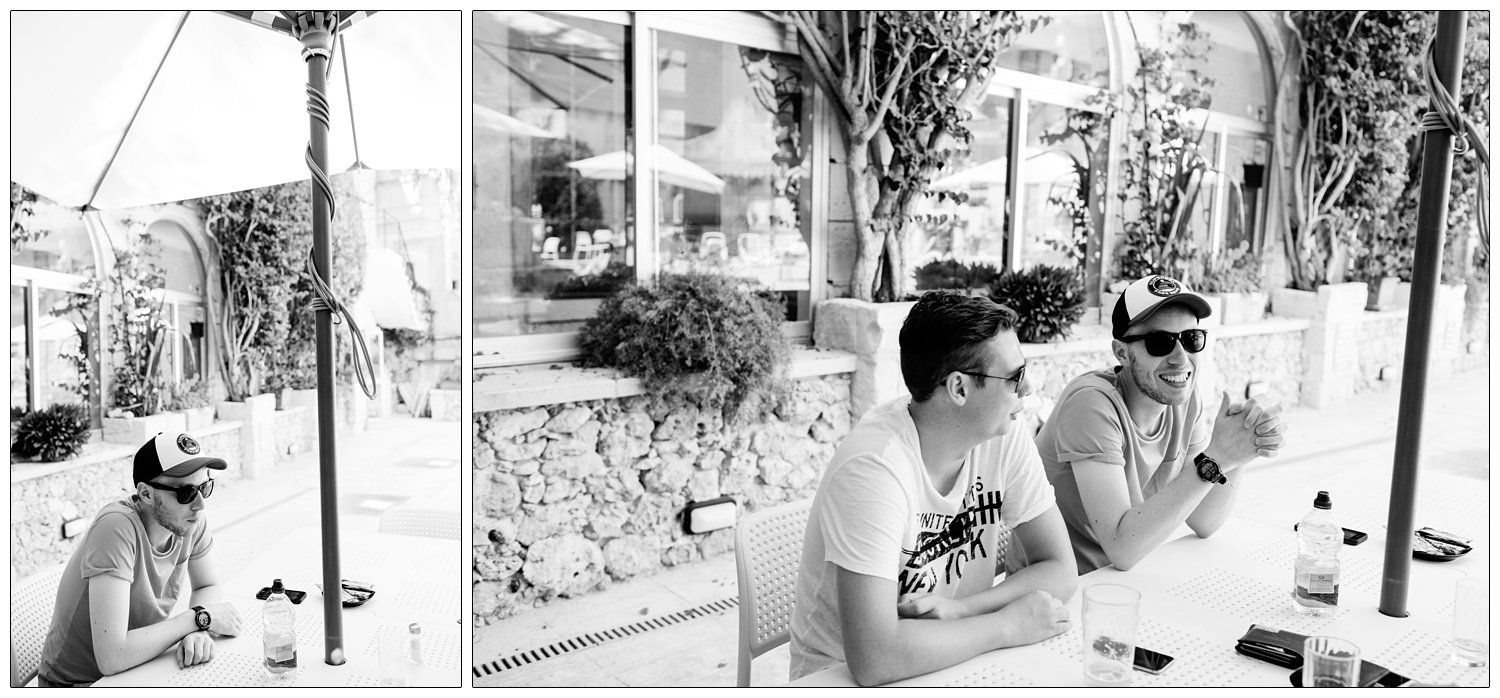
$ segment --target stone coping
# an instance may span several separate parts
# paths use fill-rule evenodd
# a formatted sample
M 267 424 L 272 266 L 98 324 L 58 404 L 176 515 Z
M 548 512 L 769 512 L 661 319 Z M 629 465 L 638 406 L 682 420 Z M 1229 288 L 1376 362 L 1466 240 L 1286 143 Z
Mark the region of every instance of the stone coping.
M 138 447 L 92 440 L 84 445 L 80 455 L 70 460 L 44 463 L 38 462 L 16 462 L 11 464 L 12 469 L 11 480 L 12 484 L 43 477 L 116 459 L 132 457 Z M 216 419 L 213 424 L 193 431 L 194 436 L 206 436 L 215 435 L 239 429 L 241 425 L 241 421 Z M 305 406 L 294 406 L 285 410 L 277 410 L 277 412 L 294 412 L 307 410 Z
M 621 375 L 616 369 L 582 368 L 570 363 L 550 363 L 522 366 L 475 370 L 473 404 L 474 413 L 506 409 L 514 409 L 601 399 L 615 399 L 644 394 L 645 390 L 640 379 Z M 790 376 L 794 379 L 853 372 L 856 366 L 856 356 L 850 352 L 806 347 L 793 347 Z
M 1110 327 L 1103 325 L 1081 325 L 1075 327 L 1069 340 L 1051 343 L 1023 344 L 1023 354 L 1029 358 L 1034 358 L 1085 352 L 1109 351 L 1111 338 Z M 1311 324 L 1309 319 L 1269 316 L 1258 322 L 1223 325 L 1214 325 L 1209 328 L 1214 338 L 1224 338 L 1305 331 Z M 1405 311 L 1391 311 L 1381 315 L 1404 316 Z

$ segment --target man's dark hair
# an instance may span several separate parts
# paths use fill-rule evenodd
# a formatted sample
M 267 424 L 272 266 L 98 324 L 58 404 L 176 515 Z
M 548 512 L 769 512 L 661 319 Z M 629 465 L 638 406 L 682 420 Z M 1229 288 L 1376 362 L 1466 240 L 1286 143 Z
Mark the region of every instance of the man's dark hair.
M 904 381 L 915 403 L 925 402 L 932 396 L 945 377 L 955 371 L 985 373 L 980 345 L 992 339 L 1002 331 L 1014 329 L 1018 318 L 1015 312 L 986 298 L 968 296 L 957 290 L 929 291 L 920 298 L 905 320 L 899 335 L 901 367 Z M 985 379 L 976 377 L 982 386 Z

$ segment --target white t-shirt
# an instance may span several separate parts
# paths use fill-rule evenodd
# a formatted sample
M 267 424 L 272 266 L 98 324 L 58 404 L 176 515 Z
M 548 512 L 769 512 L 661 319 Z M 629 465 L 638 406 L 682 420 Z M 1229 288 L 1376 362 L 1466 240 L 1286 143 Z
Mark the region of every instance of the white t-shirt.
M 896 581 L 898 593 L 936 593 L 949 598 L 962 598 L 992 587 L 1003 573 L 1011 529 L 1049 510 L 1055 501 L 1032 439 L 1021 429 L 971 449 L 950 492 L 939 492 L 922 463 L 918 432 L 908 410 L 909 396 L 874 407 L 845 438 L 825 472 L 810 511 L 799 570 L 791 629 L 791 680 L 844 660 L 834 564 L 853 572 Z

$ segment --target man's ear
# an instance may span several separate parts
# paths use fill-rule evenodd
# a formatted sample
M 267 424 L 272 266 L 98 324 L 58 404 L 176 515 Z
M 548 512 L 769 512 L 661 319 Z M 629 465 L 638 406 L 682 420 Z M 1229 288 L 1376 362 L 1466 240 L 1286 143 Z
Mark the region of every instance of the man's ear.
M 1125 343 L 1117 339 L 1111 339 L 1111 346 L 1112 352 L 1120 366 L 1124 366 L 1126 362 L 1126 355 L 1127 349 Z
M 136 483 L 137 497 L 143 500 L 149 500 L 152 495 L 152 488 L 147 485 L 143 482 Z
M 967 398 L 968 385 L 964 378 L 963 374 L 955 371 L 948 374 L 944 381 L 943 388 L 948 394 L 950 399 L 957 405 L 963 405 Z

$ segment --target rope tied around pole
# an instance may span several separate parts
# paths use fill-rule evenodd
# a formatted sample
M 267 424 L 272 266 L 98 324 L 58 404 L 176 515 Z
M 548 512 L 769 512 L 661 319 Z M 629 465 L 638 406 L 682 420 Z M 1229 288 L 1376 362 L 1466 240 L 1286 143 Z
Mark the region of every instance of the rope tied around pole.
M 372 399 L 376 397 L 374 370 L 364 338 L 350 312 L 337 298 L 329 285 L 318 273 L 314 258 L 314 250 L 310 248 L 307 256 L 306 269 L 314 285 L 315 296 L 307 306 L 311 312 L 328 311 L 334 324 L 340 324 L 347 319 L 354 351 L 354 369 L 361 388 L 367 397 Z M 336 210 L 330 178 L 316 162 L 311 141 L 305 150 L 305 160 L 310 172 L 312 180 L 328 206 L 330 222 Z M 307 87 L 308 102 L 307 109 L 309 114 L 323 123 L 325 127 L 330 126 L 329 107 L 326 97 L 310 83 Z
M 1464 155 L 1472 148 L 1481 165 L 1477 171 L 1477 185 L 1475 215 L 1481 237 L 1487 251 L 1489 235 L 1489 165 L 1487 133 L 1463 113 L 1458 102 L 1442 83 L 1437 74 L 1434 57 L 1436 49 L 1435 36 L 1429 40 L 1424 66 L 1426 80 L 1435 110 L 1425 112 L 1420 124 L 1420 131 L 1447 129 L 1455 135 L 1453 150 L 1455 155 Z

